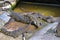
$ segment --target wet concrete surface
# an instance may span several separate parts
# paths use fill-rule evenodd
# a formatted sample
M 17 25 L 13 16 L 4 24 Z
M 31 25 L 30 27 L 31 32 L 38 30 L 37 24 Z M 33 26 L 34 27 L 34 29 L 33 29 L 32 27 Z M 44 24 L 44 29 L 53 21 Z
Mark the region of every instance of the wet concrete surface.
M 57 34 L 52 31 L 54 30 L 47 31 L 51 28 L 49 27 L 52 27 L 57 24 L 52 25 L 51 23 L 50 25 L 40 30 L 33 35 L 35 36 L 33 36 L 28 40 L 60 40 L 60 37 L 56 37 L 55 35 Z
M 31 40 L 60 40 L 60 37 L 56 37 L 54 33 L 51 33 L 39 36 L 37 32 L 37 36 L 34 38 L 28 39 Z

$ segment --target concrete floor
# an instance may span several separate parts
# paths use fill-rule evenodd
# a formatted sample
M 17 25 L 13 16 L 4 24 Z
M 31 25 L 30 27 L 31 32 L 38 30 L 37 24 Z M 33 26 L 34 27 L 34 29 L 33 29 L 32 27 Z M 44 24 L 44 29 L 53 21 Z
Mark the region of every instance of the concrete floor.
M 60 37 L 56 37 L 55 34 L 51 33 L 50 33 L 48 34 L 47 34 L 40 36 L 37 34 L 37 36 L 33 38 L 29 39 L 30 40 L 60 40 Z
M 31 37 L 29 40 L 60 40 L 60 37 L 56 37 L 54 32 L 53 32 L 53 30 L 51 30 L 51 28 L 55 25 L 55 26 L 57 26 L 57 23 L 55 22 L 56 23 L 50 24 L 42 29 L 36 32 L 34 35 L 34 36 Z M 49 29 L 50 29 L 50 30 Z M 49 30 L 49 31 L 48 30 Z
M 19 37 L 14 38 L 6 35 L 2 33 L 0 33 L 0 40 L 22 40 L 22 35 L 19 35 Z M 33 34 L 26 34 L 25 37 L 26 35 L 26 40 L 28 40 L 28 38 Z

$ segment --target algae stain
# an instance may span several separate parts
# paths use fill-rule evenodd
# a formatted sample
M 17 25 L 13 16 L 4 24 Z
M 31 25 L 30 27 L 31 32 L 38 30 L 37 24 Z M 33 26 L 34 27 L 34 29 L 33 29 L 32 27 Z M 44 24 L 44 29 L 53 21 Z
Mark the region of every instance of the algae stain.
M 47 16 L 52 16 L 50 15 L 55 16 L 60 16 L 60 8 L 54 7 L 42 6 L 30 5 L 24 4 L 22 5 L 18 5 L 20 6 L 16 7 L 14 11 L 17 12 L 36 12 L 41 13 Z M 22 8 L 23 8 L 23 9 L 22 10 Z

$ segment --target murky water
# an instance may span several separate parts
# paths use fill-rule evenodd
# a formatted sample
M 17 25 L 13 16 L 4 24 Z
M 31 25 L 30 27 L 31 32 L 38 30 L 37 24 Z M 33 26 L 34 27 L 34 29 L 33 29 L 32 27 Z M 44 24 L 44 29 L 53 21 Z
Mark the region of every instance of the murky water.
M 49 16 L 49 15 L 52 16 L 50 15 L 55 16 L 60 16 L 60 8 L 59 7 L 55 7 L 43 6 L 32 5 L 24 4 L 19 4 L 15 9 L 14 11 L 17 12 L 38 12 L 44 14 L 44 15 Z

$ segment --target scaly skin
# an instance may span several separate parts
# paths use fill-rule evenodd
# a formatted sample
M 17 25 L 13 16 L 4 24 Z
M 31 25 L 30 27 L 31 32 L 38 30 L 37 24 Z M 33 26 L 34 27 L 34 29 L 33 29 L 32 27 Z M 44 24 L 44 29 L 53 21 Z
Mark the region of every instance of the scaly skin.
M 7 25 L 4 26 L 3 28 L 1 28 L 1 32 L 5 34 L 14 37 L 14 38 L 18 37 L 20 34 L 27 32 L 28 28 L 30 24 L 26 24 L 26 25 L 24 24 L 21 25 L 21 23 L 13 21 L 9 22 Z M 10 26 L 12 26 L 10 27 Z M 23 26 L 22 26 L 23 25 Z M 24 25 L 25 25 L 25 26 Z
M 46 17 L 45 16 L 38 13 L 31 13 L 31 14 L 22 15 L 18 13 L 13 12 L 11 9 L 10 12 L 11 14 L 7 16 L 10 16 L 11 18 L 14 19 L 15 21 L 17 21 L 17 22 L 22 22 L 22 23 L 31 24 L 33 23 L 33 25 L 35 25 L 36 28 L 37 28 L 42 25 L 40 25 L 40 22 L 37 20 L 37 18 L 40 18 L 45 21 L 46 20 L 47 23 L 47 19 L 51 19 Z M 17 37 L 18 35 L 20 35 L 20 32 L 24 33 L 25 32 L 26 32 L 24 29 L 27 28 L 27 26 L 25 28 L 22 28 L 23 30 L 22 30 L 19 28 L 19 29 L 13 31 L 9 31 L 4 28 L 1 29 L 3 33 L 4 32 L 6 34 L 13 37 Z M 50 20 L 51 21 L 51 20 Z M 24 31 L 23 30 L 24 30 Z

